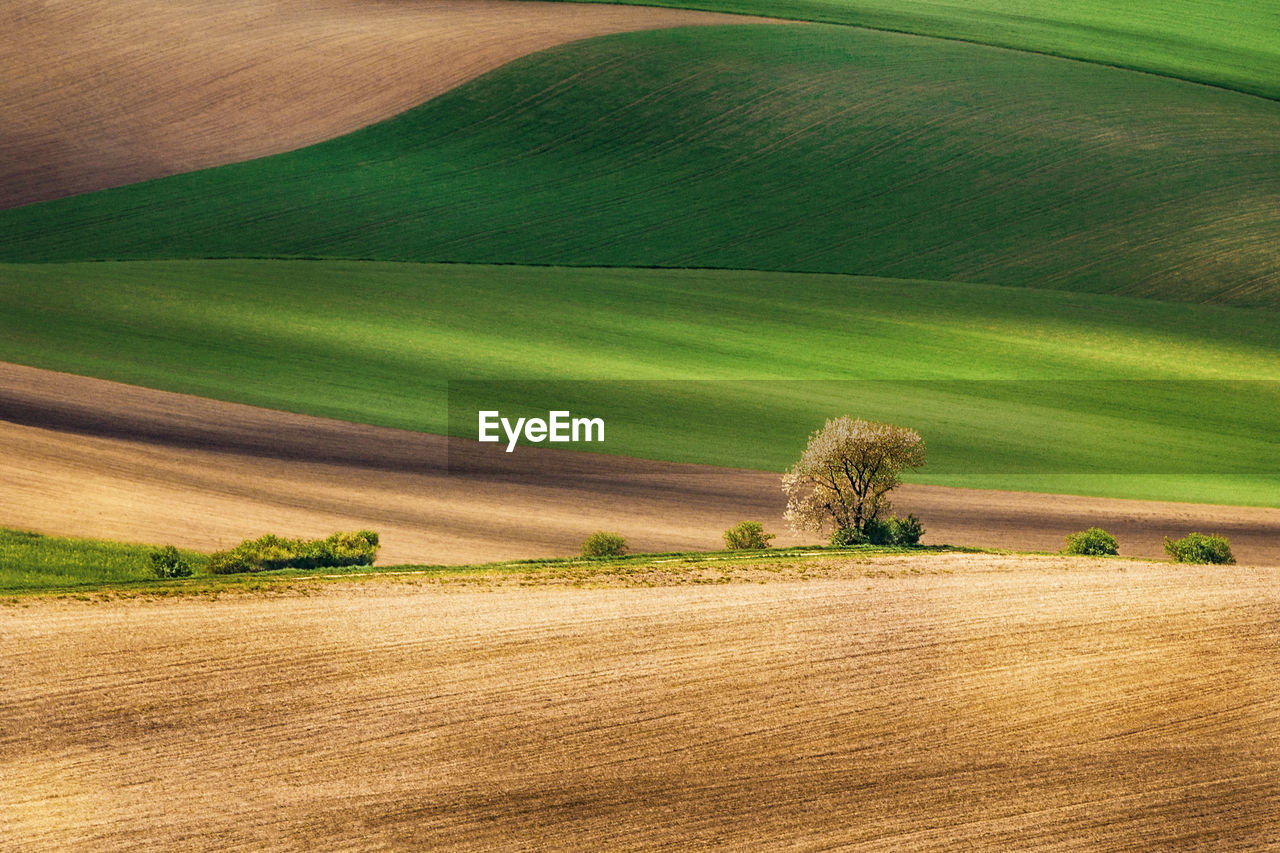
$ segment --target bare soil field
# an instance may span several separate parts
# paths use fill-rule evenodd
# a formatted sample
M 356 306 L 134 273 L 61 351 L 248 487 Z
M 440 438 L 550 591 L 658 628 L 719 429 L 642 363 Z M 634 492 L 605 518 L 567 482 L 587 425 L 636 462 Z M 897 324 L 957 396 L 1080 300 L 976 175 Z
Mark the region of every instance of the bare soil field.
M 1126 561 L 946 554 L 848 564 L 823 579 L 641 589 L 439 585 L 424 581 L 300 582 L 286 595 L 95 601 L 38 599 L 0 606 L 0 826 L 7 850 L 288 849 L 626 850 L 765 849 L 879 851 L 1264 851 L 1280 845 L 1280 579 L 1275 569 L 1190 567 Z
M 91 0 L 84 2 L 11 1 L 0 10 L 0 115 L 0 209 L 291 150 L 345 133 L 408 109 L 522 55 L 577 39 L 617 32 L 703 23 L 732 23 L 759 19 L 666 9 L 492 0 L 432 0 L 426 3 L 389 0 Z
M 44 532 L 215 549 L 269 532 L 295 536 L 322 536 L 338 529 L 372 528 L 382 534 L 381 563 L 462 563 L 575 554 L 583 538 L 595 529 L 614 529 L 627 537 L 633 551 L 709 550 L 722 547 L 722 531 L 741 519 L 757 519 L 779 534 L 778 545 L 810 542 L 787 533 L 782 516 L 784 502 L 777 474 L 537 448 L 506 454 L 498 446 L 278 412 L 8 364 L 0 367 L 0 525 Z M 1123 555 L 1161 557 L 1163 535 L 1181 536 L 1193 529 L 1226 533 L 1240 562 L 1280 566 L 1280 510 L 1137 501 L 907 485 L 897 500 L 897 510 L 919 514 L 927 527 L 926 543 L 1029 550 L 1060 550 L 1065 535 L 1097 523 L 1118 537 Z

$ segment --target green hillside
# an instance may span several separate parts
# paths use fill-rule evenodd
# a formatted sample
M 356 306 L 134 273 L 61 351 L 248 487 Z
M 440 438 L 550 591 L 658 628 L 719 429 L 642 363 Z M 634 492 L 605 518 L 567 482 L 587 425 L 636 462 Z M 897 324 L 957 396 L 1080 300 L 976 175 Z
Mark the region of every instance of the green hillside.
M 793 270 L 977 282 L 1274 307 L 1280 300 L 1280 104 L 1232 92 L 1094 65 L 964 43 L 837 27 L 687 28 L 596 39 L 528 57 L 388 122 L 290 154 L 0 213 L 0 259 L 15 261 L 184 257 L 332 257 L 459 262 Z
M 910 424 L 927 436 L 932 462 L 917 480 L 947 484 L 1280 506 L 1280 446 L 1274 440 L 1274 414 L 1280 407 L 1280 331 L 1269 312 L 1001 287 L 831 276 L 719 271 L 608 270 L 396 263 L 239 260 L 22 265 L 0 265 L 0 359 L 218 398 L 422 431 L 475 436 L 474 411 L 482 405 L 515 414 L 563 407 L 609 420 L 606 453 L 779 470 L 794 461 L 809 433 L 830 415 L 846 413 Z M 453 381 L 453 421 L 445 400 Z
M 862 26 L 959 39 L 1081 59 L 1187 79 L 1280 99 L 1280 4 L 1274 0 L 1238 2 L 1231 0 L 1068 0 L 647 0 L 641 4 L 765 15 Z

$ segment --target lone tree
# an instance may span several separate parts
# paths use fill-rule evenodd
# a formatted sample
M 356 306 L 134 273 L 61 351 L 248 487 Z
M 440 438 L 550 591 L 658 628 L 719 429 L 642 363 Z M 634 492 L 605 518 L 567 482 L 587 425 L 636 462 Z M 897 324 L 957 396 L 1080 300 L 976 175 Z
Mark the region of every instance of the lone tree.
M 846 529 L 862 533 L 865 526 L 890 508 L 888 493 L 900 483 L 901 471 L 910 468 L 919 468 L 925 464 L 925 447 L 921 436 L 913 429 L 845 417 L 828 419 L 823 428 L 813 433 L 801 458 L 783 477 L 783 489 L 789 498 L 785 518 L 794 530 L 820 531 L 825 523 L 833 523 L 837 530 Z

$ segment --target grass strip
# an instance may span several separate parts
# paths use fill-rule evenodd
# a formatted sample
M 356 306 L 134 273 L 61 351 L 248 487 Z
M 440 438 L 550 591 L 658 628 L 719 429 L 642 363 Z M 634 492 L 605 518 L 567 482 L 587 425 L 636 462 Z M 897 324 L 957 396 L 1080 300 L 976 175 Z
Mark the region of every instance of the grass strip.
M 161 579 L 149 573 L 149 555 L 158 547 L 94 539 L 58 537 L 0 528 L 0 603 L 14 604 L 31 595 L 94 601 L 109 597 L 204 595 L 241 592 L 297 593 L 299 581 L 347 581 L 378 577 L 461 585 L 496 582 L 538 585 L 602 585 L 659 586 L 724 583 L 786 577 L 823 576 L 829 572 L 831 559 L 848 561 L 888 555 L 959 553 L 995 553 L 986 550 L 948 546 L 817 546 L 768 549 L 760 551 L 666 552 L 599 558 L 557 558 L 514 560 L 472 565 L 417 565 L 361 566 L 308 570 L 288 569 L 233 575 L 204 574 L 208 554 L 183 550 L 197 571 L 189 578 Z

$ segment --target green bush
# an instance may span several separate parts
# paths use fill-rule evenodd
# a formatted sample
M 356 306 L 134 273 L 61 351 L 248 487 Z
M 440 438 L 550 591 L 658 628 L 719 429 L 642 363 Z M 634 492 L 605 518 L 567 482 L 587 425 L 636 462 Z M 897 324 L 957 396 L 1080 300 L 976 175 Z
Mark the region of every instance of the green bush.
M 247 554 L 233 550 L 227 551 L 218 551 L 211 554 L 206 569 L 212 574 L 231 574 L 262 570 L 252 563 Z
M 892 544 L 905 545 L 917 545 L 926 531 L 919 519 L 911 513 L 904 518 L 890 517 L 889 522 L 891 529 Z
M 741 521 L 724 532 L 724 540 L 728 550 L 744 550 L 765 549 L 769 547 L 769 542 L 775 538 L 775 534 L 765 533 L 761 523 L 753 521 Z
M 1178 540 L 1164 539 L 1164 549 L 1177 562 L 1203 564 L 1234 564 L 1236 561 L 1231 551 L 1227 537 L 1219 535 L 1209 535 L 1193 532 Z
M 1071 555 L 1104 556 L 1111 556 L 1118 555 L 1118 542 L 1112 535 L 1097 527 L 1092 527 L 1082 531 L 1070 534 L 1066 538 L 1067 547 L 1061 553 Z
M 867 543 L 874 545 L 888 545 L 895 544 L 893 540 L 894 528 L 890 520 L 870 519 L 864 523 L 861 532 Z
M 832 534 L 830 540 L 830 545 L 838 547 L 865 544 L 869 541 L 867 536 L 857 529 L 848 527 L 842 527 L 836 529 Z
M 193 574 L 193 569 L 189 562 L 183 557 L 175 546 L 169 544 L 163 548 L 150 554 L 150 558 L 152 569 L 159 578 L 175 578 L 188 577 Z
M 265 535 L 255 540 L 246 540 L 232 550 L 215 552 L 210 558 L 209 571 L 216 574 L 225 574 L 295 568 L 305 569 L 371 565 L 380 546 L 378 534 L 374 531 L 363 530 L 352 532 L 337 532 L 321 540 L 289 539 L 272 534 Z
M 588 557 L 620 556 L 626 554 L 626 541 L 621 535 L 605 531 L 597 531 L 588 536 L 581 546 L 581 555 Z
M 919 519 L 911 513 L 903 519 L 893 515 L 887 519 L 872 519 L 865 522 L 860 530 L 852 528 L 839 528 L 831 535 L 830 544 L 834 546 L 843 546 L 863 544 L 882 545 L 917 545 L 925 531 Z

